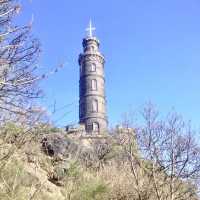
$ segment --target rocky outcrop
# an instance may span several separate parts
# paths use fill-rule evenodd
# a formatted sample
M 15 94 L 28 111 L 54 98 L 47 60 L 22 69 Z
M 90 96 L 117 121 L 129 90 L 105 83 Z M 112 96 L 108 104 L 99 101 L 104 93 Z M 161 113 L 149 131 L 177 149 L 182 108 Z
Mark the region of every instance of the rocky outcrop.
M 68 157 L 69 153 L 74 154 L 72 153 L 77 152 L 78 148 L 78 145 L 69 138 L 62 134 L 56 133 L 57 134 L 52 134 L 46 135 L 44 136 L 41 142 L 42 144 L 42 148 L 45 153 L 50 156 L 57 156 L 61 155 L 67 157 Z

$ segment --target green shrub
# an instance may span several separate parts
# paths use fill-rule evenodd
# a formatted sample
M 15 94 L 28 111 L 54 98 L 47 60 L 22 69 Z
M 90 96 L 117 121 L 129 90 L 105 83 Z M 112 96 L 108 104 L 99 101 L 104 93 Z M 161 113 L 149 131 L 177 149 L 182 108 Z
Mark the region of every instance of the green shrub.
M 99 181 L 98 181 L 92 180 L 94 181 L 89 181 L 85 183 L 83 182 L 79 190 L 75 196 L 74 199 L 77 200 L 79 199 L 84 200 L 96 200 L 105 199 L 106 195 L 106 194 L 108 190 L 105 184 Z

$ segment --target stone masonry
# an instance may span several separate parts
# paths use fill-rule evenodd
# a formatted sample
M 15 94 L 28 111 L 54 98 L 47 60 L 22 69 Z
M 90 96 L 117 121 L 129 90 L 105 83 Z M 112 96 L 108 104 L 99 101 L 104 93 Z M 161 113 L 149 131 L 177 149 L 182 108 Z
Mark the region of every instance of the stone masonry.
M 105 61 L 103 56 L 99 50 L 99 43 L 98 39 L 91 34 L 83 39 L 83 53 L 79 57 L 80 74 L 79 89 L 79 123 L 85 125 L 86 132 L 90 134 L 99 134 L 104 133 L 107 129 L 108 121 L 107 123 L 106 109 L 105 86 L 104 69 L 104 65 Z

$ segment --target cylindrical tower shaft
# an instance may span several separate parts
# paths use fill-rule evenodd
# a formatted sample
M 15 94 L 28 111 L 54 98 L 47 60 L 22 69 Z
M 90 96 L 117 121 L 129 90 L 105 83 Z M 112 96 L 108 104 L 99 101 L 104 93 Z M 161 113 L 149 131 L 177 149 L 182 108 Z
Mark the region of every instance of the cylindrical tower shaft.
M 105 61 L 103 55 L 99 51 L 99 41 L 94 37 L 90 36 L 83 39 L 83 53 L 79 57 L 80 74 L 79 89 L 79 93 L 80 97 L 79 102 L 79 122 L 85 124 L 86 130 L 89 133 L 93 132 L 94 133 L 104 133 L 107 129 L 106 103 L 105 92 L 104 64 Z

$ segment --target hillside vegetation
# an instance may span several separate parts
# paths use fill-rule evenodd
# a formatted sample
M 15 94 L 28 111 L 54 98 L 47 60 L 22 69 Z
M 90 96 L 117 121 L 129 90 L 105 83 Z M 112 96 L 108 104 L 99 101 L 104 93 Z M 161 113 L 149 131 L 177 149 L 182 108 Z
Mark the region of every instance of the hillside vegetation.
M 35 100 L 43 96 L 39 86 L 39 81 L 44 79 L 58 71 L 57 68 L 49 73 L 41 74 L 41 70 L 37 64 L 38 58 L 41 51 L 40 42 L 31 35 L 32 22 L 24 26 L 17 26 L 14 22 L 15 16 L 20 13 L 21 7 L 16 0 L 0 0 L 0 200 L 101 200 L 195 200 L 199 199 L 200 167 L 200 146 L 198 138 L 199 134 L 192 129 L 190 123 L 186 122 L 177 113 L 171 113 L 162 119 L 152 104 L 147 104 L 139 115 L 139 124 L 132 121 L 130 116 L 124 119 L 121 127 L 109 131 L 98 137 L 85 137 L 78 133 L 70 134 L 56 127 L 50 123 L 45 110 L 38 105 Z
M 149 200 L 162 199 L 171 200 L 171 177 L 165 169 L 158 165 L 154 165 L 152 161 L 143 159 L 138 151 L 138 148 L 135 143 L 135 134 L 128 129 L 124 129 L 124 132 L 120 131 L 111 136 L 101 139 L 89 139 L 71 136 L 61 130 L 42 125 L 35 128 L 25 133 L 22 127 L 12 124 L 8 124 L 1 128 L 0 137 L 0 157 L 1 161 L 0 166 L 0 199 L 5 200 L 23 200 L 32 199 L 36 200 L 49 199 L 59 200 L 70 199 L 74 200 L 83 199 L 88 200 L 92 199 L 133 200 Z M 183 181 L 180 177 L 176 177 L 173 182 L 173 198 L 182 200 L 191 199 L 198 199 L 196 186 L 191 182 L 187 181 Z

